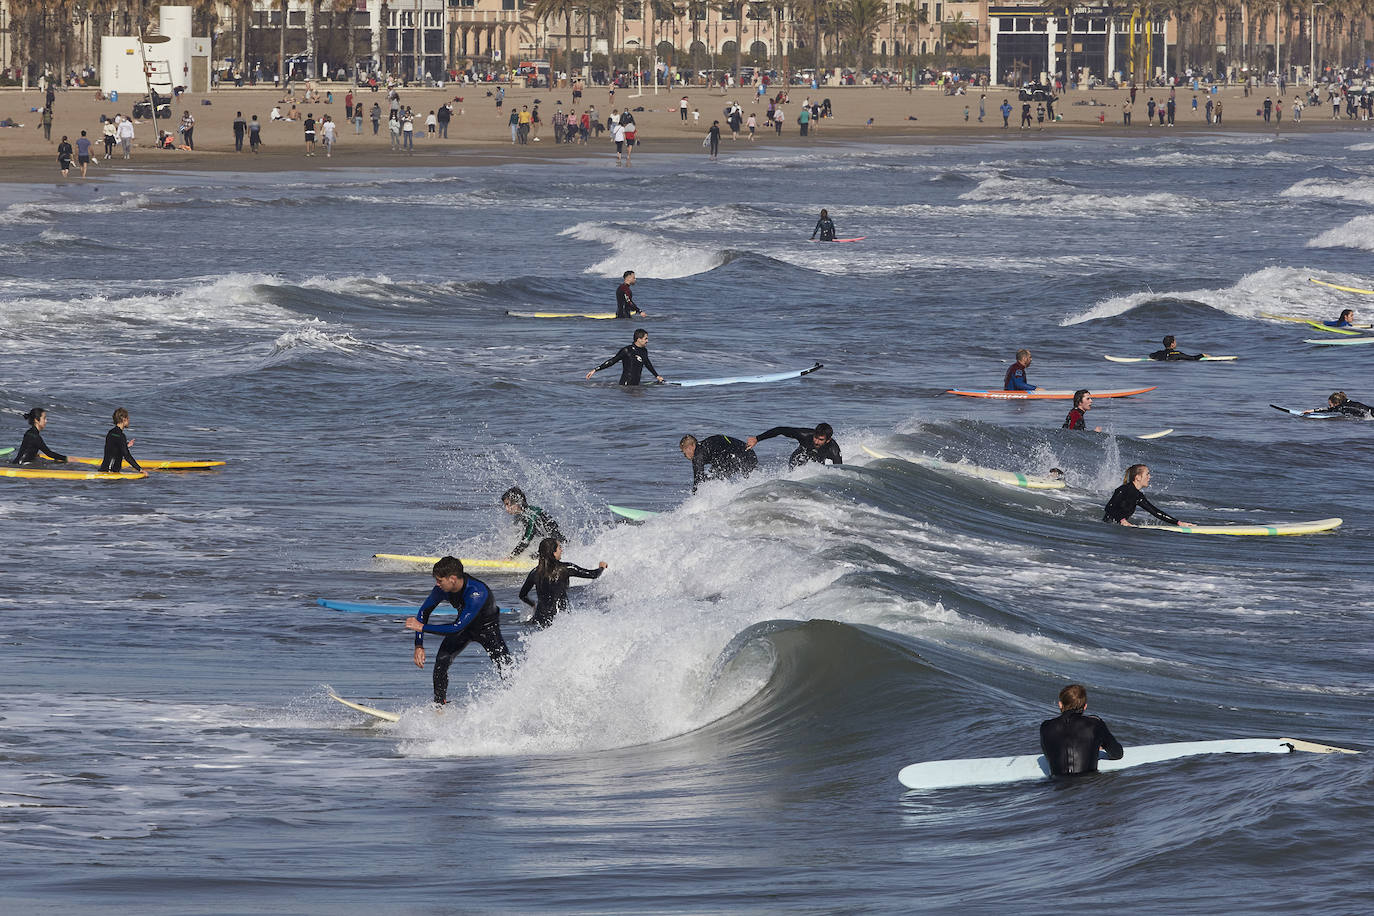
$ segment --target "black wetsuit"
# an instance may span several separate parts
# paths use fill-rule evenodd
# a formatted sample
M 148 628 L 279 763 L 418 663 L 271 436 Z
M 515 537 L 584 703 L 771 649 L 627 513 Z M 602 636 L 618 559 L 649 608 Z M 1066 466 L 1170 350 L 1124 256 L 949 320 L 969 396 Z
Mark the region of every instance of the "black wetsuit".
M 134 469 L 141 472 L 141 468 L 130 452 L 127 438 L 123 430 L 116 425 L 108 431 L 106 437 L 103 457 L 99 470 L 105 471 L 119 472 L 125 461 Z
M 617 305 L 616 318 L 627 318 L 641 313 L 640 309 L 635 305 L 631 286 L 627 283 L 622 283 L 617 289 L 616 293 Z
M 1075 407 L 1070 410 L 1062 427 L 1063 428 L 1074 430 L 1081 430 L 1086 428 L 1085 415 L 1082 409 Z
M 823 465 L 827 459 L 837 466 L 843 464 L 840 448 L 833 438 L 829 439 L 824 446 L 817 447 L 814 443 L 815 429 L 783 427 L 779 426 L 770 429 L 756 437 L 759 442 L 779 436 L 784 436 L 797 441 L 799 445 L 789 458 L 789 466 L 794 468 L 809 461 Z
M 1347 400 L 1333 408 L 1328 408 L 1328 410 L 1355 417 L 1367 419 L 1374 415 L 1374 407 L 1352 400 Z
M 821 241 L 835 241 L 835 227 L 833 222 L 830 218 L 826 217 L 818 220 L 813 232 L 812 239 L 816 238 L 818 232 Z
M 1201 360 L 1204 354 L 1189 355 L 1173 348 L 1169 348 L 1153 352 L 1149 356 L 1150 360 L 1163 361 L 1192 361 Z
M 639 347 L 632 344 L 621 348 L 615 355 L 597 367 L 597 372 L 606 369 L 618 362 L 622 363 L 622 372 L 619 385 L 640 385 L 642 372 L 646 367 L 653 377 L 659 376 L 650 360 L 647 347 Z
M 519 594 L 520 599 L 536 610 L 530 623 L 540 629 L 550 626 L 554 617 L 558 612 L 568 610 L 567 592 L 570 577 L 596 579 L 605 571 L 601 568 L 588 570 L 573 564 L 559 562 L 556 576 L 551 580 L 540 579 L 537 567 L 529 573 Z M 538 597 L 537 603 L 528 597 L 531 590 L 535 591 Z
M 512 559 L 517 557 L 528 548 L 538 538 L 554 538 L 561 542 L 567 539 L 562 535 L 556 521 L 538 506 L 528 505 L 514 519 L 514 523 L 522 528 L 521 540 L 511 554 Z
M 1178 520 L 1154 506 L 1133 483 L 1124 483 L 1116 488 L 1104 510 L 1103 521 L 1117 523 L 1132 516 L 1137 508 L 1142 508 L 1157 518 L 1170 524 L 1179 525 Z
M 1062 712 L 1059 716 L 1042 722 L 1040 729 L 1041 746 L 1052 775 L 1074 775 L 1098 772 L 1099 748 L 1106 750 L 1108 759 L 1121 759 L 1125 753 L 1121 745 L 1114 737 L 1106 725 L 1099 717 L 1085 714 L 1082 710 Z
M 445 703 L 448 684 L 448 670 L 454 658 L 471 642 L 476 642 L 484 648 L 499 670 L 512 663 L 512 658 L 500 630 L 498 609 L 488 587 L 479 580 L 467 575 L 460 593 L 448 593 L 436 585 L 417 613 L 417 618 L 424 626 L 423 631 L 416 632 L 414 642 L 416 647 L 423 647 L 423 633 L 443 634 L 444 638 L 434 660 L 433 687 L 435 703 Z M 443 601 L 447 601 L 459 610 L 459 615 L 453 624 L 432 624 L 428 622 L 432 611 Z
M 692 460 L 693 470 L 693 494 L 702 482 L 714 479 L 731 479 L 737 476 L 746 476 L 757 467 L 757 458 L 752 450 L 748 450 L 744 441 L 721 435 L 714 435 L 698 441 Z
M 11 459 L 11 464 L 26 464 L 34 462 L 40 453 L 57 462 L 64 463 L 68 460 L 67 456 L 54 452 L 47 446 L 40 432 L 31 425 L 24 434 L 21 444 Z

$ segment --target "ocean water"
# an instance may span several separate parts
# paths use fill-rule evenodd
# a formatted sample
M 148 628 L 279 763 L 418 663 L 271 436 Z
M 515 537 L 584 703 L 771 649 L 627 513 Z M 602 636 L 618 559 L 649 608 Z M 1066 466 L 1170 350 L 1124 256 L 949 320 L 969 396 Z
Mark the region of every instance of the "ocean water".
M 307 172 L 279 175 L 125 173 L 97 184 L 0 187 L 0 406 L 7 445 L 18 444 L 27 407 L 49 408 L 48 441 L 62 452 L 97 455 L 114 406 L 129 408 L 136 456 L 227 459 L 224 470 L 111 484 L 0 480 L 6 559 L 0 590 L 0 873 L 8 912 L 800 913 L 1057 912 L 1070 907 L 1143 913 L 1370 912 L 1372 755 L 1195 758 L 1081 780 L 914 794 L 895 775 L 913 761 L 1034 752 L 1059 687 L 1077 680 L 1124 744 L 1282 735 L 1371 750 L 1370 424 L 1301 422 L 1267 406 L 1316 407 L 1336 388 L 1368 402 L 1370 349 L 1304 345 L 1317 331 L 1261 314 L 1325 318 L 1374 301 L 1308 282 L 1374 287 L 1374 186 L 1363 136 L 1145 136 L 736 152 L 722 160 L 646 155 L 629 171 L 598 161 L 477 169 Z M 512 484 L 551 511 L 570 535 L 567 560 L 611 566 L 547 632 L 505 627 L 519 664 L 504 682 L 475 646 L 454 663 L 453 704 L 436 714 L 399 619 L 326 612 L 315 598 L 417 604 L 431 583 L 425 572 L 375 563 L 373 552 L 502 556 L 517 539 L 496 498 Z M 622 270 L 635 268 L 656 368 L 671 380 L 826 366 L 809 377 L 771 385 L 627 390 L 582 375 L 629 340 L 629 323 L 510 319 L 506 310 L 604 311 Z M 745 434 L 830 421 L 848 464 L 786 472 L 787 439 L 761 444 L 762 473 L 690 495 L 690 468 L 675 446 L 683 432 Z M 1221 538 L 1119 529 L 1098 520 L 1126 465 L 1151 464 L 1153 500 L 1189 522 L 1258 524 L 1342 516 L 1337 532 L 1297 538 Z M 1051 388 L 1158 388 L 1137 398 L 1098 401 L 1088 418 L 1103 434 L 1061 431 L 1066 402 L 1007 404 L 944 395 L 946 388 L 996 388 L 1017 347 L 1033 349 L 1032 381 Z M 1065 491 L 1033 492 L 929 468 L 901 455 L 1068 476 Z M 1111 364 L 1103 355 L 1144 356 L 1172 332 L 1185 350 L 1239 356 L 1235 363 Z M 857 245 L 807 243 L 820 206 Z M 404 715 L 378 724 L 329 700 L 327 689 Z M 666 512 L 643 526 L 616 523 L 608 502 Z M 505 607 L 516 606 L 519 577 L 484 576 Z

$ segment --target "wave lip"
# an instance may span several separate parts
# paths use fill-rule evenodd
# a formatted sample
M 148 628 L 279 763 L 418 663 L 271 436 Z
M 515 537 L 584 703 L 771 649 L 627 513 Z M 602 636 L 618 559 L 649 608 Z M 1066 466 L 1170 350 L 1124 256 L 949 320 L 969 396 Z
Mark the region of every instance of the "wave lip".
M 1183 291 L 1143 291 L 1101 300 L 1083 312 L 1063 318 L 1059 326 L 1070 326 L 1085 322 L 1118 316 L 1140 307 L 1168 300 L 1194 302 L 1237 317 L 1254 318 L 1270 313 L 1316 318 L 1330 310 L 1324 297 L 1314 296 L 1314 286 L 1308 281 L 1311 271 L 1291 268 L 1270 267 L 1245 275 L 1232 286 L 1220 289 L 1202 289 Z M 1371 222 L 1368 230 L 1374 235 L 1374 217 L 1363 217 Z
M 705 273 L 724 265 L 730 260 L 730 253 L 721 249 L 693 245 L 674 239 L 619 228 L 604 222 L 590 221 L 577 224 L 564 230 L 559 234 L 581 240 L 609 245 L 614 253 L 586 269 L 585 273 L 615 277 L 630 269 L 645 278 L 678 279 Z

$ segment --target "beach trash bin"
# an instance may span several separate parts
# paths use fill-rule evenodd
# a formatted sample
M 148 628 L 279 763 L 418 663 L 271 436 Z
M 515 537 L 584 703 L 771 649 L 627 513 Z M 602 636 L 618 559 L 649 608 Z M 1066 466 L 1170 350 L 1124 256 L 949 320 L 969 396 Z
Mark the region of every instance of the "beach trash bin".
M 111 102 L 118 102 L 118 91 L 111 91 L 108 97 Z

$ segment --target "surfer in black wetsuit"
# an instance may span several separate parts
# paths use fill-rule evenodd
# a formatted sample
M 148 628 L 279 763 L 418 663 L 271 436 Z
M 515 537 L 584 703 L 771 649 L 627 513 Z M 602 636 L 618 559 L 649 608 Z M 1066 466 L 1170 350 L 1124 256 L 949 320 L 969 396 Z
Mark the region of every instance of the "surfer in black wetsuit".
M 494 599 L 485 583 L 466 575 L 461 560 L 446 555 L 433 565 L 432 574 L 436 584 L 416 615 L 405 620 L 406 628 L 415 632 L 413 662 L 419 668 L 423 668 L 426 658 L 423 640 L 423 633 L 442 634 L 444 638 L 436 655 L 433 673 L 434 700 L 438 704 L 445 704 L 448 684 L 448 670 L 454 658 L 471 642 L 476 642 L 484 648 L 502 675 L 513 660 L 499 627 L 499 612 Z M 441 601 L 449 601 L 460 613 L 453 624 L 429 624 L 431 614 Z
M 535 609 L 531 624 L 541 629 L 550 626 L 556 613 L 568 610 L 567 592 L 570 577 L 597 579 L 607 567 L 607 562 L 600 562 L 596 569 L 589 570 L 570 563 L 562 563 L 562 544 L 554 538 L 546 538 L 540 541 L 538 551 L 539 561 L 537 567 L 529 572 L 519 594 L 520 599 Z M 528 597 L 532 589 L 537 593 L 537 603 Z
M 134 440 L 126 438 L 125 430 L 129 425 L 129 415 L 127 409 L 120 407 L 115 410 L 112 417 L 114 425 L 106 434 L 103 458 L 99 470 L 103 472 L 120 472 L 125 461 L 136 471 L 142 470 L 129 451 Z
M 827 459 L 834 465 L 843 465 L 840 449 L 833 436 L 833 428 L 827 423 L 821 423 L 813 428 L 774 427 L 754 437 L 746 438 L 746 448 L 752 450 L 759 442 L 779 436 L 783 436 L 797 441 L 798 445 L 789 458 L 788 464 L 791 469 L 811 461 L 823 465 Z
M 1073 396 L 1073 405 L 1061 427 L 1072 430 L 1086 430 L 1085 413 L 1092 408 L 1092 397 L 1088 389 L 1078 389 Z M 1094 427 L 1094 432 L 1101 432 L 1101 427 Z
M 643 329 L 636 329 L 633 334 L 633 343 L 622 348 L 613 356 L 585 375 L 588 380 L 598 371 L 608 368 L 618 362 L 622 363 L 622 372 L 619 384 L 623 386 L 636 386 L 641 384 L 642 369 L 647 369 L 659 383 L 664 382 L 664 378 L 658 375 L 649 358 L 647 348 L 648 332 Z
M 834 242 L 836 231 L 833 221 L 829 217 L 827 209 L 822 209 L 818 220 L 812 234 L 811 239 L 816 240 L 818 232 L 821 241 L 830 242 Z
M 1303 411 L 1304 414 L 1334 412 L 1362 419 L 1368 419 L 1374 416 L 1374 407 L 1349 399 L 1343 391 L 1335 391 L 1328 397 L 1328 407 Z
M 693 480 L 692 493 L 696 492 L 699 485 L 707 480 L 720 479 L 733 479 L 738 476 L 748 476 L 757 466 L 757 458 L 744 441 L 723 435 L 715 435 L 699 440 L 691 434 L 681 437 L 680 450 L 693 465 Z
M 1163 361 L 1191 361 L 1202 360 L 1207 354 L 1200 354 L 1192 355 L 1183 353 L 1177 349 L 1175 336 L 1170 335 L 1163 338 L 1163 349 L 1152 352 L 1149 356 L 1150 360 Z
M 528 504 L 526 496 L 519 487 L 511 487 L 502 494 L 501 501 L 506 511 L 515 517 L 514 521 L 522 532 L 520 541 L 509 556 L 514 559 L 527 549 L 536 537 L 553 539 L 560 542 L 566 539 L 561 533 L 556 521 L 539 507 Z
M 57 463 L 67 463 L 67 456 L 52 451 L 46 444 L 41 434 L 47 423 L 47 413 L 43 408 L 35 407 L 23 415 L 29 425 L 18 448 L 11 459 L 11 465 L 29 464 L 36 461 L 40 453 Z
M 1082 685 L 1072 684 L 1060 691 L 1058 699 L 1060 716 L 1043 721 L 1040 727 L 1041 748 L 1052 775 L 1079 775 L 1098 771 L 1099 750 L 1105 750 L 1109 759 L 1116 760 L 1124 757 L 1124 749 L 1099 717 L 1086 714 L 1087 697 L 1086 690 Z
M 634 271 L 628 270 L 623 273 L 622 284 L 617 288 L 616 295 L 617 304 L 616 313 L 616 318 L 628 318 L 635 315 L 648 315 L 643 310 L 637 307 L 633 300 L 632 286 L 636 283 L 636 275 Z
M 1104 510 L 1103 521 L 1128 526 L 1132 525 L 1129 519 L 1139 507 L 1161 520 L 1172 525 L 1182 525 L 1180 521 L 1155 507 L 1141 492 L 1150 482 L 1150 470 L 1145 464 L 1138 464 L 1130 466 L 1126 471 L 1123 484 L 1116 488 Z

